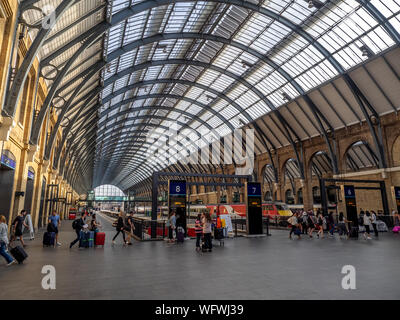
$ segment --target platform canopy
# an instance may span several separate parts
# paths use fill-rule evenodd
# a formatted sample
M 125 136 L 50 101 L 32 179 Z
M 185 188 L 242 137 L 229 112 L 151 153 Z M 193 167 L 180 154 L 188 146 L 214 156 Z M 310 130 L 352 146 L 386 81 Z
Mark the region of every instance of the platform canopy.
M 333 163 L 327 166 L 337 171 L 337 160 L 330 144 L 334 139 L 335 130 L 373 119 L 378 122 L 381 115 L 398 111 L 400 103 L 399 78 L 393 70 L 397 55 L 391 54 L 400 43 L 400 2 L 396 0 L 307 1 L 303 0 L 219 0 L 197 1 L 173 0 L 40 0 L 21 0 L 21 16 L 29 26 L 28 33 L 41 63 L 41 73 L 50 88 L 33 125 L 31 144 L 37 144 L 44 116 L 48 110 L 58 113 L 59 120 L 47 140 L 46 157 L 55 149 L 56 167 L 78 188 L 88 190 L 103 184 L 112 184 L 126 190 L 146 180 L 153 172 L 165 169 L 210 172 L 216 171 L 220 164 L 186 165 L 183 160 L 189 155 L 239 128 L 255 129 L 255 154 L 270 152 L 286 145 L 298 150 L 299 142 L 321 135 L 328 145 L 327 159 Z M 48 30 L 39 21 L 49 6 L 57 10 L 55 26 Z M 378 141 L 371 148 L 376 155 L 378 166 L 385 167 Z M 300 177 L 304 174 L 301 156 L 296 151 Z M 62 126 L 63 139 L 57 139 L 55 133 Z M 11 114 L 13 101 L 8 100 L 7 109 Z M 67 152 L 61 152 L 65 143 Z M 178 138 L 173 134 L 176 129 Z

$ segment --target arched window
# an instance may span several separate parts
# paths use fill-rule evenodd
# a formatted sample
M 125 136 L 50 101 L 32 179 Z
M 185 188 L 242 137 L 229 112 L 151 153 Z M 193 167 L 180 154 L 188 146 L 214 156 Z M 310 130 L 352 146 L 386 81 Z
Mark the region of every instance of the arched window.
M 303 192 L 302 188 L 300 188 L 297 193 L 297 204 L 303 204 Z
M 321 199 L 320 188 L 316 186 L 312 188 L 313 202 L 315 204 L 321 204 Z
M 294 196 L 293 195 L 293 191 L 291 189 L 287 189 L 289 190 L 286 190 L 285 195 L 285 202 L 288 204 L 294 204 L 295 202 Z

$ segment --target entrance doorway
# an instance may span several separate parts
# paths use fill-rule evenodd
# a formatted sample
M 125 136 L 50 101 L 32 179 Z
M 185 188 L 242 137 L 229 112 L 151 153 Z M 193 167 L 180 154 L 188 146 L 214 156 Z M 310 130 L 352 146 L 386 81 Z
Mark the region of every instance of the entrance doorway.
M 0 193 L 0 210 L 1 214 L 5 215 L 7 221 L 9 220 L 10 216 L 11 200 L 12 202 L 13 193 L 14 177 L 16 165 L 16 159 L 12 153 L 7 150 L 3 150 L 0 161 L 0 183 L 2 190 Z

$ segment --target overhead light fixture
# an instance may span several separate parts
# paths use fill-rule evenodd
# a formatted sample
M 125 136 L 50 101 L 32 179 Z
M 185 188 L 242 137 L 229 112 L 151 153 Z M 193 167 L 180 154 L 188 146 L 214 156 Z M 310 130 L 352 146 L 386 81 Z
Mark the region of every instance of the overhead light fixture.
M 242 60 L 241 59 L 242 67 L 244 68 L 249 67 L 249 68 L 253 67 L 253 64 L 249 63 L 248 61 Z
M 207 94 L 206 96 L 207 100 L 208 101 L 212 101 L 210 100 L 216 99 L 212 96 Z
M 290 101 L 291 99 L 291 98 L 287 93 L 283 91 L 282 94 L 282 99 L 286 101 Z
M 310 9 L 314 7 L 317 9 L 321 9 L 324 5 L 321 1 L 315 0 L 304 0 L 308 2 L 308 8 L 310 8 Z
M 167 47 L 169 47 L 165 44 L 158 44 L 156 48 L 157 49 L 162 49 L 163 51 L 163 53 L 167 53 Z
M 245 124 L 246 126 L 246 124 L 243 119 L 239 118 L 238 120 L 240 124 L 244 126 Z
M 372 58 L 370 57 L 374 56 L 374 52 L 366 45 L 365 44 L 358 48 L 361 50 L 363 58 L 364 57 Z

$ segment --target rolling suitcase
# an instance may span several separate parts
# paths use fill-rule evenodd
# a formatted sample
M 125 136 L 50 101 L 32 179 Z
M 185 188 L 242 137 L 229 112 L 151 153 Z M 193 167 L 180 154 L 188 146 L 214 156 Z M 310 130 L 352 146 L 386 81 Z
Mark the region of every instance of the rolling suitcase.
M 176 235 L 177 239 L 177 243 L 183 243 L 184 241 L 184 229 L 182 227 L 178 227 L 177 230 Z
M 88 247 L 94 247 L 94 238 L 95 234 L 94 231 L 89 231 L 88 234 L 89 234 L 88 241 Z
M 90 233 L 88 232 L 80 231 L 80 238 L 79 247 L 86 248 L 90 247 L 89 246 L 89 243 Z
M 19 264 L 22 264 L 23 262 L 28 256 L 24 249 L 20 246 L 13 247 L 10 251 L 11 254 Z
M 55 244 L 55 236 L 56 236 L 55 232 L 45 232 L 43 236 L 43 246 L 54 246 Z
M 104 246 L 105 242 L 105 233 L 103 232 L 97 232 L 95 236 L 95 245 L 98 246 Z
M 359 234 L 358 229 L 358 227 L 351 227 L 349 237 L 350 238 L 358 239 Z

